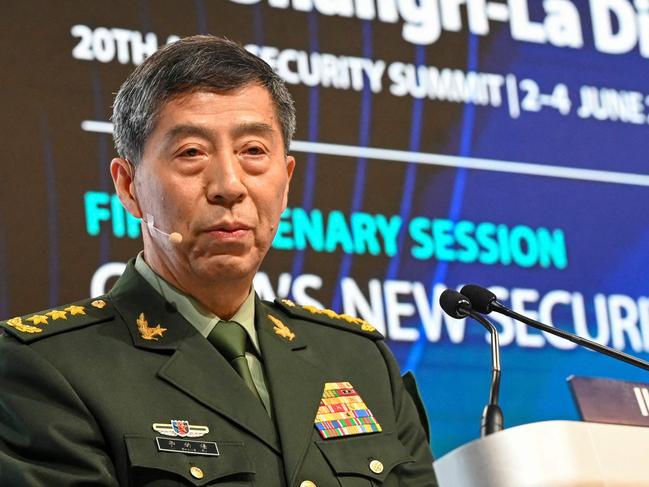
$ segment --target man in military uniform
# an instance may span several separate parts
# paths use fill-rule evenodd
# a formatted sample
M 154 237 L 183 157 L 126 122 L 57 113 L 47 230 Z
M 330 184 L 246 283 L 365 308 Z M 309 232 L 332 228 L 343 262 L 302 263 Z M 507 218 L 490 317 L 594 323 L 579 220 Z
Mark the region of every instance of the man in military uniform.
M 144 248 L 108 295 L 1 322 L 0 346 L 0 483 L 10 486 L 218 485 L 231 486 L 435 486 L 425 415 L 412 381 L 401 379 L 397 364 L 373 326 L 359 319 L 282 300 L 263 303 L 252 290 L 252 280 L 273 239 L 287 196 L 295 161 L 287 153 L 295 123 L 292 101 L 283 83 L 268 65 L 232 42 L 199 35 L 167 46 L 136 68 L 115 97 L 113 120 L 118 157 L 111 162 L 111 173 L 120 199 L 130 213 L 142 219 Z

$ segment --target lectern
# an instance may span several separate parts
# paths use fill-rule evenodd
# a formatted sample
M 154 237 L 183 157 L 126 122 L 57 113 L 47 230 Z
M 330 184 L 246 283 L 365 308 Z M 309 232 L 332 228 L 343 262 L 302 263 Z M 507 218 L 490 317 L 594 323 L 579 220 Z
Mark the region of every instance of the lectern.
M 507 429 L 461 446 L 435 461 L 434 466 L 440 487 L 640 487 L 649 486 L 649 428 L 643 427 L 568 421 L 548 421 L 528 424 Z

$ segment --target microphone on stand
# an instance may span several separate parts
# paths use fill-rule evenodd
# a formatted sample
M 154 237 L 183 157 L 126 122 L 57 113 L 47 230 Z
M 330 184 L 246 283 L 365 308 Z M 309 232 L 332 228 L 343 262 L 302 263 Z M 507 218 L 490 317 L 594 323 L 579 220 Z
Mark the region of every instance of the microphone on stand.
M 498 301 L 496 295 L 487 289 L 483 287 L 473 284 L 467 284 L 461 290 L 461 294 L 470 301 L 470 305 L 477 311 L 481 313 L 487 314 L 493 311 L 507 316 L 525 324 L 565 339 L 569 341 L 616 359 L 626 362 L 642 369 L 649 370 L 649 363 L 643 360 L 612 348 L 587 339 L 575 334 L 541 323 L 516 312 L 506 307 Z
M 470 301 L 463 294 L 451 289 L 446 289 L 440 296 L 439 301 L 442 308 L 450 317 L 461 319 L 469 316 L 477 321 L 489 331 L 491 338 L 492 370 L 492 378 L 490 386 L 489 401 L 483 411 L 481 421 L 481 437 L 500 431 L 504 428 L 504 419 L 502 411 L 499 405 L 499 393 L 501 370 L 499 352 L 499 340 L 497 331 L 494 325 L 478 313 L 474 312 Z

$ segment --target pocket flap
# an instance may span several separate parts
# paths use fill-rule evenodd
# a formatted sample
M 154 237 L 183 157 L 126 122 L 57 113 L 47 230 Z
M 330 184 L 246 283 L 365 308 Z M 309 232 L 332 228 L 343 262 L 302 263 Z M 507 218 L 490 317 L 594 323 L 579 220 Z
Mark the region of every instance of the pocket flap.
M 158 470 L 180 476 L 198 486 L 205 485 L 219 478 L 236 475 L 246 475 L 251 476 L 256 473 L 245 451 L 243 442 L 216 442 L 219 452 L 219 456 L 212 456 L 162 451 L 158 449 L 155 438 L 135 435 L 125 435 L 126 448 L 131 467 L 145 469 Z M 196 478 L 198 471 L 202 478 Z
M 397 465 L 415 461 L 393 432 L 377 434 L 348 437 L 320 441 L 316 444 L 335 472 L 340 475 L 353 475 L 362 476 L 383 482 L 387 476 Z

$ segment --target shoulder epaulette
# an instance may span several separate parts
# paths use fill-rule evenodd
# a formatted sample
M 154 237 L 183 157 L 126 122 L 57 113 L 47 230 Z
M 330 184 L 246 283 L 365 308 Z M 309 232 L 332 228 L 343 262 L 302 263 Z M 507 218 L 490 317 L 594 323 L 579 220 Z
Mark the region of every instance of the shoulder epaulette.
M 24 343 L 34 342 L 43 338 L 94 324 L 112 318 L 115 313 L 107 295 L 98 298 L 88 299 L 60 307 L 9 319 L 5 321 L 0 321 L 0 329 L 15 337 Z
M 316 322 L 342 329 L 366 336 L 375 340 L 383 339 L 383 335 L 373 326 L 363 319 L 344 314 L 340 314 L 328 309 L 323 309 L 308 305 L 298 305 L 287 299 L 278 299 L 275 300 L 275 304 L 282 309 L 285 313 L 294 318 L 298 318 Z

